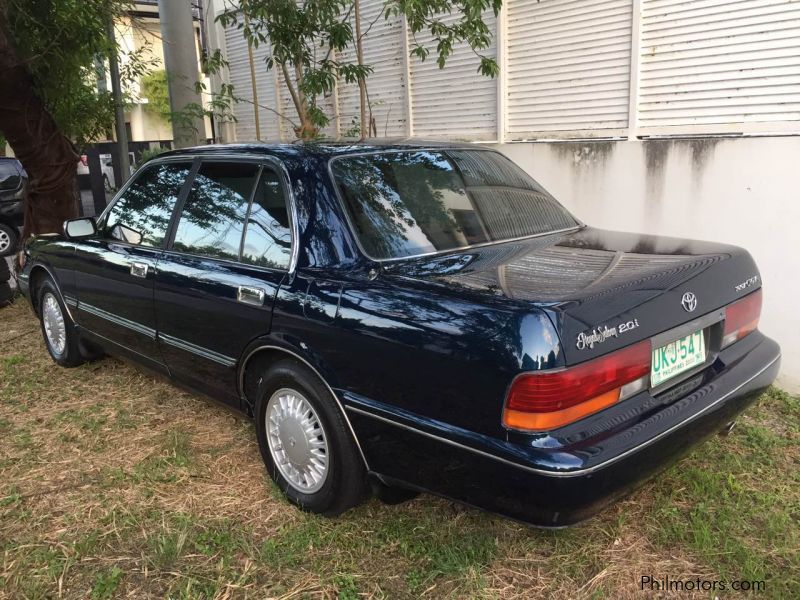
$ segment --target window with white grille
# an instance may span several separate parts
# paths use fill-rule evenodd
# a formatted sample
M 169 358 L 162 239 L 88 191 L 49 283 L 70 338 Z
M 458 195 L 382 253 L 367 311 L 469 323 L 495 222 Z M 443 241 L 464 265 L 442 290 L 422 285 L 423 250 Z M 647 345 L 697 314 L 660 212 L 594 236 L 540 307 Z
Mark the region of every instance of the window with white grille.
M 233 106 L 237 121 L 235 128 L 237 141 L 242 142 L 257 140 L 255 120 L 253 90 L 247 42 L 236 25 L 230 24 L 225 30 L 226 53 L 230 82 L 234 87 L 234 95 L 245 100 Z M 269 54 L 268 46 L 263 44 L 253 50 L 253 60 L 256 76 L 256 91 L 258 108 L 260 140 L 279 140 L 278 118 L 274 111 L 279 109 L 276 105 L 275 75 L 267 69 L 265 61 Z
M 552 135 L 556 132 L 576 132 L 606 130 L 618 130 L 628 127 L 628 114 L 633 0 L 508 0 L 504 5 L 507 24 L 506 92 L 507 96 L 507 137 L 512 140 L 533 138 Z
M 800 121 L 800 3 L 790 0 L 642 0 L 641 43 L 638 103 L 638 123 L 641 133 L 648 133 L 648 128 L 664 133 L 699 132 L 713 133 L 734 130 L 759 130 L 767 122 Z
M 420 32 L 413 37 L 409 31 L 409 47 L 413 49 L 414 39 L 430 50 L 430 54 L 424 62 L 415 57 L 410 57 L 411 95 L 413 122 L 413 135 L 418 137 L 478 140 L 497 140 L 497 80 L 478 74 L 480 59 L 466 43 L 456 44 L 443 69 L 438 68 L 437 60 L 436 43 L 428 32 Z M 488 11 L 483 18 L 493 35 L 496 30 L 496 20 L 492 11 Z M 487 56 L 496 57 L 495 36 L 492 46 L 479 52 Z M 449 24 L 461 17 L 454 14 L 440 17 L 442 22 Z

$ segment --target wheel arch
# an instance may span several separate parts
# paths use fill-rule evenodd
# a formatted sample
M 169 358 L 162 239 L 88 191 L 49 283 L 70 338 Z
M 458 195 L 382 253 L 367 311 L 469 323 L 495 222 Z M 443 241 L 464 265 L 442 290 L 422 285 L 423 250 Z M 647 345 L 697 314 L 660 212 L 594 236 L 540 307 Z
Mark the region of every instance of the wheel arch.
M 28 297 L 34 311 L 38 316 L 38 290 L 45 278 L 51 278 L 61 301 L 66 310 L 67 315 L 72 322 L 77 323 L 72 312 L 72 308 L 64 296 L 62 291 L 60 282 L 49 266 L 41 262 L 36 262 L 30 269 L 28 277 Z
M 29 296 L 31 304 L 34 310 L 38 315 L 38 291 L 44 280 L 49 277 L 53 281 L 60 297 L 63 303 L 64 299 L 58 282 L 49 269 L 41 263 L 36 263 L 31 268 L 29 275 Z
M 289 358 L 309 369 L 328 391 L 339 410 L 356 445 L 365 467 L 369 472 L 369 466 L 359 440 L 341 401 L 326 378 L 322 373 L 323 369 L 313 363 L 313 359 L 307 352 L 281 344 L 272 339 L 268 339 L 255 342 L 248 347 L 241 360 L 237 378 L 240 395 L 248 412 L 252 415 L 255 404 L 254 393 L 260 382 L 260 374 L 279 361 Z

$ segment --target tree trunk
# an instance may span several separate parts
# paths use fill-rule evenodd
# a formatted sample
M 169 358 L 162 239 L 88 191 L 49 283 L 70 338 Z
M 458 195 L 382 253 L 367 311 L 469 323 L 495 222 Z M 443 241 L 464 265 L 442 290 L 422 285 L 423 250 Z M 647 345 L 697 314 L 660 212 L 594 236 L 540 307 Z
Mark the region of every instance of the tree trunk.
M 23 240 L 31 235 L 61 231 L 64 220 L 77 216 L 77 164 L 79 157 L 72 143 L 61 131 L 37 93 L 30 73 L 12 45 L 7 26 L 4 2 L 0 2 L 0 99 L 0 131 L 29 175 L 29 183 L 23 232 Z
M 369 135 L 369 126 L 367 122 L 367 104 L 366 83 L 364 77 L 359 77 L 358 81 L 360 101 L 360 139 L 362 140 Z M 354 6 L 355 16 L 355 26 L 356 44 L 357 62 L 359 66 L 363 66 L 364 62 L 362 36 L 361 27 L 360 0 L 355 0 Z
M 319 131 L 311 122 L 308 110 L 307 100 L 304 93 L 299 89 L 302 81 L 302 62 L 298 62 L 295 66 L 295 81 L 297 87 L 293 84 L 290 73 L 286 64 L 281 62 L 281 67 L 285 83 L 295 106 L 300 122 L 299 127 L 295 127 L 295 133 L 298 138 L 305 140 L 314 139 Z

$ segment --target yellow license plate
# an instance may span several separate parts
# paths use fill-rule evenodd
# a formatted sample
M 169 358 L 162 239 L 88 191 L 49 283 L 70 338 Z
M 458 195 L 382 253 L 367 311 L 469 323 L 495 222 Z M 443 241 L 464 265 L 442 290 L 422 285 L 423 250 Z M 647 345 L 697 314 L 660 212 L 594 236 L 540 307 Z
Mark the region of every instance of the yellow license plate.
M 704 335 L 702 329 L 689 335 L 653 350 L 651 368 L 651 387 L 655 387 L 676 376 L 704 363 L 706 359 L 706 353 Z

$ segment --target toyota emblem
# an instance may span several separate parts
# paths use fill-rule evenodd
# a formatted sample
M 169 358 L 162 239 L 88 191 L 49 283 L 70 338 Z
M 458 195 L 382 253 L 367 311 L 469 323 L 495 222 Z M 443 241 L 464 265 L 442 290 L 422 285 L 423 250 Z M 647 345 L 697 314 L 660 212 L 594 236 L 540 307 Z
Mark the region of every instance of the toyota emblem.
M 683 294 L 681 302 L 682 307 L 688 312 L 693 312 L 697 307 L 697 298 L 695 294 L 691 292 L 687 292 Z

